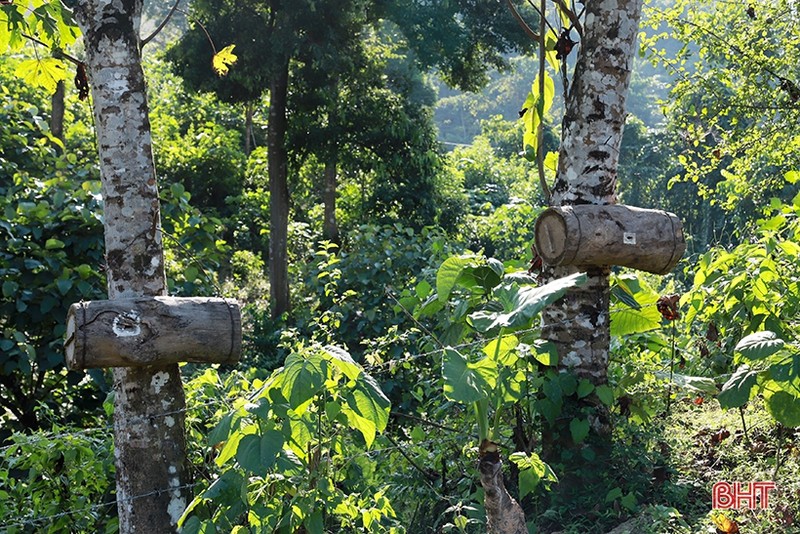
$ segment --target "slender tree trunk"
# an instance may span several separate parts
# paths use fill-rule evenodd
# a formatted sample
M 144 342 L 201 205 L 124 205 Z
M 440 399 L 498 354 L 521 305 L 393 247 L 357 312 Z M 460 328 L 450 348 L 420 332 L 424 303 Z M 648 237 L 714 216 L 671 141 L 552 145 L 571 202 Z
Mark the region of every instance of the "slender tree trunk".
M 244 149 L 245 155 L 249 155 L 252 151 L 253 129 L 253 118 L 255 107 L 252 101 L 245 102 L 245 140 Z
M 75 8 L 75 14 L 84 36 L 89 77 L 92 90 L 104 203 L 106 266 L 109 298 L 165 295 L 166 290 L 158 192 L 152 151 L 150 126 L 140 51 L 139 28 L 142 0 L 105 1 L 101 0 L 81 0 Z M 160 368 L 114 369 L 115 409 L 114 422 L 117 492 L 120 532 L 125 533 L 148 533 L 175 532 L 176 523 L 187 503 L 184 424 L 185 399 L 178 365 Z
M 275 318 L 290 310 L 288 270 L 288 227 L 289 199 L 287 177 L 287 153 L 286 146 L 287 120 L 286 116 L 289 62 L 287 58 L 278 69 L 270 83 L 270 100 L 268 134 L 268 165 L 270 200 L 270 280 L 271 316 Z
M 51 109 L 50 130 L 53 136 L 64 142 L 63 128 L 64 124 L 65 102 L 65 85 L 63 81 L 59 81 L 56 87 L 56 91 L 51 98 Z
M 326 163 L 324 170 L 324 177 L 323 200 L 324 210 L 323 233 L 323 238 L 335 243 L 339 243 L 339 231 L 336 216 L 337 169 L 336 161 Z

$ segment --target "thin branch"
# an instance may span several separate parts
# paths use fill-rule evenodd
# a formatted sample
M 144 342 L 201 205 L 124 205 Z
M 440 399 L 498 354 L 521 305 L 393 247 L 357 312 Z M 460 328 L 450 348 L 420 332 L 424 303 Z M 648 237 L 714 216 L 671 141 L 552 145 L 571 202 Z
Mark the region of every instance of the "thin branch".
M 57 52 L 59 58 L 62 58 L 68 60 L 76 65 L 83 65 L 84 62 L 66 53 L 59 49 Z M 25 38 L 35 43 L 45 47 L 50 48 L 50 45 L 47 44 L 35 37 L 24 33 L 19 34 Z
M 510 10 L 512 14 L 524 31 L 532 40 L 536 41 L 540 41 L 540 36 L 530 28 L 514 5 L 512 0 L 506 0 L 506 3 Z
M 553 0 L 558 6 L 567 16 L 569 18 L 572 25 L 580 36 L 583 37 L 583 30 L 579 20 L 579 16 L 575 14 L 575 12 L 569 8 L 563 0 Z
M 544 199 L 546 205 L 550 205 L 551 193 L 546 178 L 544 168 L 544 151 L 543 147 L 544 129 L 544 121 L 543 104 L 545 92 L 545 56 L 546 54 L 544 37 L 539 40 L 540 45 L 539 56 L 539 100 L 536 105 L 534 112 L 539 114 L 539 121 L 536 134 L 537 138 L 537 151 L 536 155 L 538 176 Z M 543 37 L 545 33 L 544 24 L 546 20 L 545 16 L 546 0 L 541 0 L 540 27 L 540 33 Z
M 154 31 L 147 38 L 143 39 L 141 43 L 141 47 L 143 47 L 153 39 L 157 34 L 161 32 L 166 25 L 177 10 L 181 0 L 177 0 L 173 6 L 168 13 L 164 19 Z
M 459 433 L 460 431 L 456 429 L 442 425 L 438 423 L 416 416 L 399 412 L 392 411 L 390 414 L 392 416 L 405 418 L 420 422 L 425 425 L 430 426 L 441 429 L 446 431 L 455 433 Z

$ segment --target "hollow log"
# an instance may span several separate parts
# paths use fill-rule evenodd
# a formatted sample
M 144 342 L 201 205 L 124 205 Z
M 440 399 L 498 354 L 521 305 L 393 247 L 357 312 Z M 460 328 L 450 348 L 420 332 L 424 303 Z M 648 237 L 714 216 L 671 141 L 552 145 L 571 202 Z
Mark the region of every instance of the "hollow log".
M 176 297 L 138 297 L 121 299 L 90 301 L 73 304 L 68 310 L 65 349 L 67 366 L 74 370 L 92 368 L 158 366 L 182 362 L 211 363 L 236 363 L 240 357 L 242 344 L 241 313 L 237 301 L 228 299 L 201 297 L 180 298 Z
M 684 253 L 686 245 L 681 222 L 676 215 L 665 211 L 646 209 L 622 205 L 576 205 L 547 208 L 537 219 L 535 227 L 535 243 L 537 251 L 545 263 L 552 265 L 572 265 L 580 267 L 599 266 L 623 266 L 656 274 L 666 274 L 673 269 Z

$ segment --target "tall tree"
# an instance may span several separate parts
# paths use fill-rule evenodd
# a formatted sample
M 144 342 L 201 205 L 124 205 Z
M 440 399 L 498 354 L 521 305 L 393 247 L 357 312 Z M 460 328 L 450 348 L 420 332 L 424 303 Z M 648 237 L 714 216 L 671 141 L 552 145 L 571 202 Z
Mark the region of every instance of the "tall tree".
M 104 221 L 108 292 L 110 298 L 166 295 L 166 288 L 158 192 L 152 151 L 145 83 L 141 65 L 141 43 L 139 35 L 142 0 L 111 2 L 100 0 L 81 0 L 75 7 L 75 17 L 84 36 L 87 68 L 91 87 L 104 202 Z M 121 532 L 173 532 L 187 502 L 184 424 L 185 399 L 178 365 L 160 368 L 120 368 L 114 370 L 115 406 L 114 421 L 118 511 Z

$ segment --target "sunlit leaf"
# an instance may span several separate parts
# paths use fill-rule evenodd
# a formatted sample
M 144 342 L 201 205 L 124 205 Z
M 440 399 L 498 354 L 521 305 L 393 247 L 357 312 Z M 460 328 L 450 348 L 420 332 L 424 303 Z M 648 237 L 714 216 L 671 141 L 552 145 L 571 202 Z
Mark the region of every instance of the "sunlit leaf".
M 444 392 L 446 397 L 451 400 L 468 404 L 487 397 L 495 385 L 498 371 L 495 362 L 488 358 L 484 358 L 476 362 L 469 362 L 466 357 L 453 348 L 446 348 L 444 352 L 442 363 L 442 373 L 444 380 Z
M 55 92 L 58 82 L 65 80 L 67 76 L 67 72 L 63 61 L 52 57 L 39 58 L 24 60 L 19 63 L 15 71 L 15 75 L 30 85 L 41 87 L 50 93 Z
M 212 66 L 214 71 L 220 76 L 228 75 L 229 67 L 235 64 L 238 58 L 233 52 L 236 45 L 232 44 L 227 46 L 215 54 L 212 59 Z
M 784 340 L 780 339 L 774 332 L 768 331 L 761 331 L 749 335 L 744 338 L 736 345 L 735 350 L 748 360 L 757 360 L 765 358 L 779 351 L 785 344 Z

